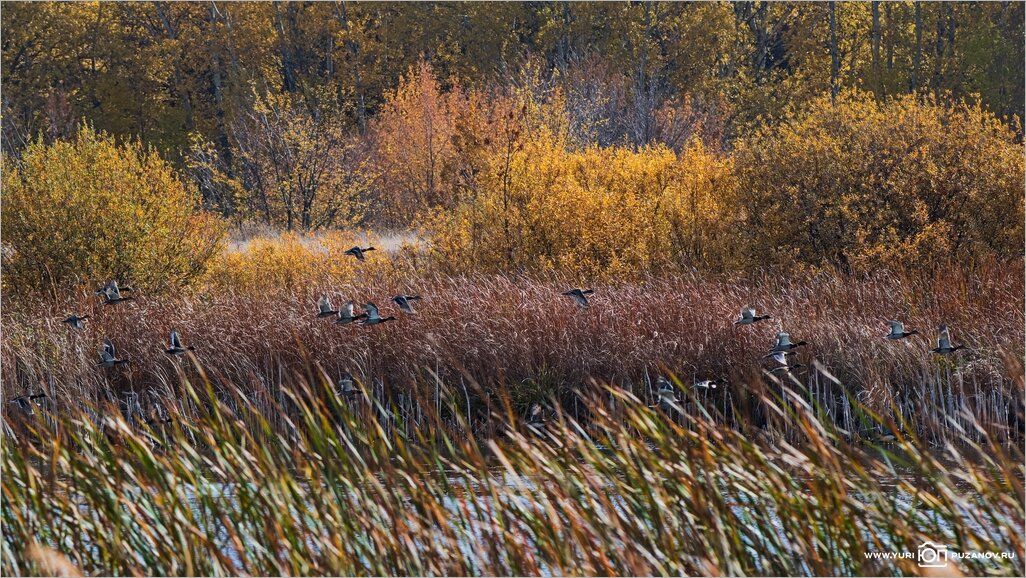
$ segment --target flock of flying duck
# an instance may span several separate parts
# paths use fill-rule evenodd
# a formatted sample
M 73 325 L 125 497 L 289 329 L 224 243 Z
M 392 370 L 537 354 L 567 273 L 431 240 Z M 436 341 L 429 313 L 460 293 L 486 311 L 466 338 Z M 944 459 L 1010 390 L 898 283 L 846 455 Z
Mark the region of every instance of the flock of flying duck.
M 379 308 L 371 301 L 363 306 L 364 311 L 357 313 L 353 302 L 346 303 L 341 310 L 334 309 L 328 296 L 323 296 L 318 300 L 316 318 L 336 317 L 335 323 L 342 325 L 353 323 L 370 326 L 396 320 L 395 316 L 382 317 Z M 134 299 L 122 293 L 133 292 L 133 287 L 120 287 L 115 279 L 96 290 L 95 294 L 101 297 L 104 305 L 112 306 Z M 120 357 L 113 342 L 107 337 L 101 346 L 97 367 L 109 368 L 130 362 L 128 358 Z M 195 347 L 184 345 L 177 331 L 172 329 L 165 353 L 172 356 L 180 356 L 189 351 L 195 351 Z M 390 299 L 406 314 L 417 314 L 410 302 L 421 299 L 418 295 L 399 294 Z M 85 321 L 89 319 L 89 315 L 81 314 L 71 314 L 61 321 L 76 330 L 85 330 Z M 354 246 L 343 253 L 364 262 L 366 252 L 375 251 L 375 247 L 366 247 Z M 21 405 L 34 397 L 22 396 L 12 401 Z
M 772 359 L 775 365 L 770 371 L 774 373 L 783 373 L 790 374 L 791 370 L 801 368 L 802 364 L 789 362 L 788 356 L 796 354 L 796 349 L 808 344 L 804 340 L 792 342 L 788 332 L 777 332 L 775 345 L 761 359 Z M 657 403 L 651 407 L 667 408 L 670 404 L 679 402 L 674 388 L 670 381 L 660 376 L 657 380 Z M 937 346 L 929 351 L 939 354 L 950 354 L 965 348 L 964 344 L 952 346 L 948 327 L 943 324 L 938 327 Z M 772 319 L 768 314 L 758 315 L 756 309 L 749 307 L 741 310 L 740 315 L 734 322 L 735 326 L 753 325 L 761 321 Z M 920 333 L 916 330 L 905 330 L 903 322 L 896 320 L 889 320 L 890 332 L 883 338 L 894 341 L 901 340 Z M 562 293 L 574 300 L 582 308 L 589 306 L 588 296 L 595 292 L 591 289 L 575 288 Z M 724 378 L 699 381 L 693 385 L 699 389 L 714 389 L 718 385 L 727 383 Z M 536 408 L 532 407 L 531 416 L 536 414 Z
M 362 312 L 357 312 L 355 304 L 351 300 L 338 310 L 334 309 L 329 296 L 320 297 L 317 306 L 316 318 L 335 318 L 335 323 L 341 325 L 354 323 L 364 326 L 372 326 L 396 320 L 395 316 L 382 317 L 379 308 L 372 302 L 364 303 Z M 797 348 L 807 345 L 806 340 L 792 342 L 789 334 L 783 331 L 776 334 L 776 343 L 762 359 L 772 359 L 775 365 L 770 372 L 777 373 L 788 373 L 803 366 L 797 363 L 791 363 L 787 356 L 795 354 Z M 117 281 L 113 280 L 94 292 L 102 298 L 105 305 L 113 306 L 134 299 L 122 294 L 133 291 L 131 287 L 119 287 Z M 99 355 L 98 367 L 108 368 L 127 363 L 130 359 L 119 357 L 115 344 L 109 339 L 104 339 Z M 937 346 L 929 351 L 939 354 L 949 354 L 965 348 L 964 344 L 951 346 L 950 334 L 946 325 L 941 325 L 938 330 Z M 171 330 L 165 354 L 179 356 L 196 349 L 191 346 L 185 346 L 176 330 Z M 734 325 L 752 325 L 772 318 L 769 314 L 757 315 L 755 308 L 743 308 Z M 919 334 L 917 330 L 906 331 L 902 322 L 897 320 L 889 320 L 890 332 L 883 337 L 890 340 L 900 340 Z M 416 314 L 411 302 L 422 298 L 416 295 L 399 294 L 391 299 L 403 313 L 410 315 Z M 575 288 L 561 293 L 573 299 L 581 308 L 587 308 L 589 304 L 588 296 L 594 293 L 593 289 Z M 672 384 L 660 376 L 658 392 L 659 405 L 676 400 Z M 61 321 L 76 330 L 83 330 L 90 315 L 71 314 Z M 365 254 L 376 248 L 355 246 L 343 252 L 361 261 L 365 260 Z M 23 408 L 33 400 L 47 396 L 43 394 L 23 395 L 10 401 Z M 710 389 L 727 382 L 722 379 L 711 379 L 695 383 L 695 388 Z M 351 379 L 345 379 L 341 390 L 345 395 L 360 391 L 353 387 Z

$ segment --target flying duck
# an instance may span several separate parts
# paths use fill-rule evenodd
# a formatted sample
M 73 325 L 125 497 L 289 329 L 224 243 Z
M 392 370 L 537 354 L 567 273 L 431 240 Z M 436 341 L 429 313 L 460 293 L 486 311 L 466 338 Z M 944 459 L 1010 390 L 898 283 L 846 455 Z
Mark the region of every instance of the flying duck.
M 965 349 L 964 345 L 951 346 L 949 328 L 943 324 L 939 326 L 938 333 L 938 344 L 936 348 L 931 349 L 932 352 L 940 354 L 947 354 L 952 353 L 960 349 Z
M 31 415 L 33 414 L 32 402 L 37 399 L 47 398 L 47 396 L 45 392 L 37 394 L 25 394 L 14 398 L 8 403 L 13 403 L 20 409 Z
M 318 312 L 316 317 L 321 318 L 334 316 L 338 314 L 338 311 L 332 309 L 332 305 L 328 296 L 324 295 L 318 299 Z
M 705 380 L 695 383 L 694 387 L 701 389 L 715 389 L 719 385 L 728 383 L 724 378 L 718 378 L 713 380 Z
M 783 351 L 790 351 L 801 346 L 807 345 L 807 342 L 803 340 L 798 342 L 792 343 L 789 334 L 786 332 L 778 332 L 776 339 L 776 345 L 770 350 L 770 354 Z
M 85 315 L 71 314 L 61 322 L 67 324 L 72 328 L 78 330 L 82 330 L 85 328 L 84 321 L 89 319 L 89 315 Z
M 168 355 L 179 356 L 183 354 L 187 351 L 194 351 L 195 347 L 190 346 L 185 348 L 181 341 L 179 335 L 175 329 L 170 332 L 169 343 L 169 348 L 165 350 Z
M 109 305 L 115 305 L 119 303 L 133 299 L 133 297 L 126 297 L 122 296 L 120 288 L 115 280 L 111 280 L 109 284 L 103 289 L 102 294 L 104 298 L 104 304 Z M 131 287 L 126 287 L 125 292 L 130 291 Z
M 658 408 L 668 411 L 679 402 L 674 388 L 670 381 L 661 376 L 657 380 L 658 388 L 656 392 L 657 402 L 649 407 L 653 409 Z
M 772 318 L 769 314 L 760 315 L 756 315 L 756 309 L 748 307 L 741 310 L 740 317 L 733 323 L 736 325 L 750 325 L 763 320 L 771 319 Z
M 586 295 L 595 293 L 593 289 L 587 289 L 575 288 L 564 292 L 563 291 L 562 295 L 568 296 L 574 299 L 579 306 L 583 308 L 588 307 L 589 303 Z
M 906 338 L 910 336 L 918 334 L 918 330 L 905 331 L 903 323 L 897 320 L 891 320 L 887 322 L 890 326 L 890 333 L 885 337 L 890 340 L 898 340 Z
M 359 319 L 366 318 L 367 314 L 365 313 L 355 314 L 354 303 L 350 300 L 338 313 L 338 317 L 335 322 L 337 324 L 343 325 L 351 323 Z
M 96 365 L 99 367 L 109 368 L 119 364 L 128 363 L 129 359 L 124 359 L 118 358 L 116 349 L 112 341 L 106 338 L 100 351 L 100 362 Z
M 803 364 L 790 364 L 787 359 L 787 355 L 792 354 L 792 352 L 778 351 L 765 357 L 771 357 L 778 365 L 770 370 L 772 373 L 783 372 L 790 373 L 790 370 L 803 367 Z
M 415 295 L 398 295 L 392 298 L 392 301 L 396 303 L 403 312 L 409 314 L 416 314 L 416 313 L 409 301 L 416 300 L 420 300 L 422 297 Z
M 375 325 L 395 320 L 396 316 L 391 316 L 384 318 L 381 317 L 378 307 L 372 302 L 369 302 L 365 304 L 364 308 L 366 312 L 366 318 L 359 323 L 362 325 Z
M 354 386 L 354 378 L 349 372 L 345 372 L 339 382 L 339 394 L 345 397 L 355 396 L 361 394 L 362 390 Z
M 365 253 L 370 251 L 374 251 L 376 249 L 372 246 L 362 248 L 359 246 L 354 246 L 344 252 L 345 255 L 350 255 L 361 261 L 365 260 Z

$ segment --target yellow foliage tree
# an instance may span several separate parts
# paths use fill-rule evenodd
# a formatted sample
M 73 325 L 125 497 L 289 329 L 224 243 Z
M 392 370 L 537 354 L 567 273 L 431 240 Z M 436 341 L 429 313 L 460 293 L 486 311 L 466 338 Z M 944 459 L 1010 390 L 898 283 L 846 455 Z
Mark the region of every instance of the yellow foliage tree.
M 342 225 L 354 226 L 364 218 L 367 191 L 375 176 L 337 110 L 315 109 L 294 95 L 270 93 L 255 90 L 251 109 L 233 124 L 234 141 L 238 149 L 231 166 L 225 166 L 217 157 L 211 144 L 195 138 L 190 157 L 190 170 L 211 197 L 224 204 L 242 201 L 245 205 L 240 217 L 291 231 L 312 231 Z
M 81 283 L 99 283 L 113 278 L 152 290 L 185 284 L 199 276 L 221 246 L 225 231 L 219 218 L 200 209 L 198 194 L 180 180 L 169 164 L 154 152 L 135 143 L 119 144 L 111 137 L 87 127 L 81 128 L 73 141 L 59 141 L 47 146 L 39 141 L 28 146 L 19 161 L 3 158 L 2 221 L 4 290 L 61 292 Z
M 778 126 L 765 127 L 738 144 L 734 159 L 740 187 L 735 198 L 738 240 L 745 261 L 769 265 L 799 263 L 834 266 L 846 272 L 861 272 L 885 264 L 912 265 L 953 258 L 962 260 L 988 254 L 1006 258 L 1023 254 L 1023 148 L 1016 140 L 1016 131 L 976 104 L 944 105 L 908 96 L 881 103 L 867 93 L 842 93 L 835 105 L 826 97 L 791 115 Z

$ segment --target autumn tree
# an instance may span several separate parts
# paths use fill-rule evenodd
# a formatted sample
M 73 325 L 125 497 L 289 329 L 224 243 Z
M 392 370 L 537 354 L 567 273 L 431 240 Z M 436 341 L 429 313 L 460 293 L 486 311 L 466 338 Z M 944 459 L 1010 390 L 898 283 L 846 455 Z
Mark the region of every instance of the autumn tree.
M 356 225 L 362 220 L 365 209 L 365 195 L 374 176 L 352 135 L 346 129 L 346 125 L 337 111 L 311 109 L 303 99 L 287 94 L 270 94 L 256 91 L 251 111 L 232 125 L 232 137 L 236 150 L 234 166 L 224 166 L 201 141 L 194 146 L 191 158 L 191 169 L 200 182 L 216 188 L 210 197 L 242 199 L 244 217 L 287 230 L 312 230 L 339 225 Z
M 381 222 L 396 224 L 406 222 L 423 209 L 442 206 L 452 207 L 457 199 L 453 179 L 458 151 L 456 136 L 458 123 L 468 111 L 468 102 L 459 84 L 454 84 L 448 92 L 443 92 L 431 66 L 423 62 L 400 78 L 399 87 L 391 94 L 372 124 L 370 136 L 381 178 L 377 188 L 383 202 L 378 217 Z

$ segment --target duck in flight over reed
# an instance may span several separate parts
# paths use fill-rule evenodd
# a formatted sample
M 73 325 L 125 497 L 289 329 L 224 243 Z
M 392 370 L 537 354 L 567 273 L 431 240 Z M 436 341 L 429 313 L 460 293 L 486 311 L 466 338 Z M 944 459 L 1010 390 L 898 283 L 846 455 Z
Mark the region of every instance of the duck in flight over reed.
M 751 325 L 764 320 L 772 319 L 772 316 L 767 314 L 757 316 L 755 308 L 748 307 L 741 310 L 740 317 L 734 321 L 734 325 Z
M 122 296 L 122 289 L 120 288 L 115 280 L 111 280 L 109 284 L 104 288 L 102 290 L 102 297 L 103 295 L 105 305 L 115 305 L 133 299 L 133 297 Z M 131 287 L 125 287 L 123 291 L 132 291 Z
M 931 349 L 931 352 L 942 354 L 949 354 L 959 350 L 967 348 L 963 345 L 952 346 L 949 329 L 944 323 L 938 329 L 938 343 L 936 348 Z
M 318 308 L 317 318 L 322 318 L 336 316 L 339 312 L 333 309 L 329 297 L 323 294 L 319 299 L 317 304 Z
M 807 345 L 807 342 L 803 340 L 796 342 L 792 342 L 788 332 L 779 332 L 776 337 L 776 343 L 770 351 L 770 354 L 783 351 L 785 352 L 790 351 L 798 347 Z
M 679 404 L 675 389 L 671 382 L 660 375 L 657 380 L 656 403 L 648 407 L 654 409 L 658 408 L 665 411 L 669 411 Z
M 173 356 L 180 356 L 189 351 L 195 351 L 195 347 L 189 346 L 187 347 L 183 345 L 177 330 L 171 330 L 169 338 L 169 348 L 165 350 L 166 353 Z
M 392 298 L 392 301 L 396 303 L 403 312 L 407 314 L 416 314 L 416 312 L 409 301 L 416 300 L 421 300 L 421 297 L 417 295 L 404 295 L 400 294 Z
M 801 364 L 790 364 L 786 356 L 794 353 L 792 352 L 778 351 L 765 357 L 770 357 L 778 364 L 770 370 L 773 373 L 781 373 L 779 372 L 789 373 L 793 370 L 804 366 Z
M 562 295 L 568 296 L 574 299 L 578 306 L 582 308 L 585 308 L 589 306 L 587 295 L 595 293 L 593 289 L 587 289 L 575 288 L 564 292 L 563 291 Z
M 367 313 L 362 313 L 356 314 L 354 303 L 350 300 L 338 313 L 338 317 L 335 322 L 336 324 L 343 325 L 351 323 L 360 319 L 363 319 L 367 317 Z
M 15 404 L 19 409 L 30 415 L 34 414 L 33 409 L 34 401 L 38 399 L 43 399 L 48 397 L 44 391 L 38 394 L 33 394 L 27 393 L 23 395 L 13 398 L 9 403 Z
M 360 325 L 375 325 L 395 320 L 396 316 L 390 316 L 383 318 L 380 315 L 378 307 L 372 302 L 367 302 L 364 307 L 367 317 L 360 322 Z
M 698 389 L 715 389 L 719 385 L 723 385 L 727 383 L 726 379 L 720 378 L 715 379 L 699 381 L 694 384 L 694 387 Z
M 886 338 L 890 340 L 900 340 L 918 334 L 917 330 L 906 331 L 902 322 L 897 320 L 890 320 L 888 323 L 890 327 L 890 333 L 886 335 Z
M 120 364 L 129 363 L 128 359 L 119 358 L 117 352 L 116 348 L 110 339 L 105 339 L 99 354 L 100 356 L 100 360 L 97 366 L 107 368 L 113 367 Z
M 67 324 L 72 328 L 78 330 L 84 330 L 85 326 L 84 321 L 89 319 L 89 315 L 85 315 L 71 314 L 60 322 Z

